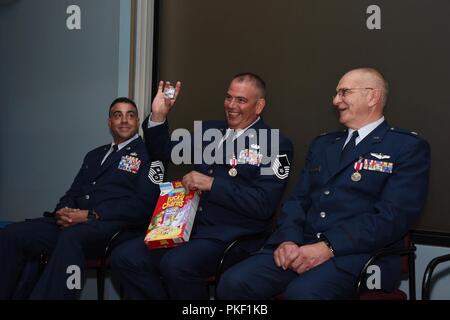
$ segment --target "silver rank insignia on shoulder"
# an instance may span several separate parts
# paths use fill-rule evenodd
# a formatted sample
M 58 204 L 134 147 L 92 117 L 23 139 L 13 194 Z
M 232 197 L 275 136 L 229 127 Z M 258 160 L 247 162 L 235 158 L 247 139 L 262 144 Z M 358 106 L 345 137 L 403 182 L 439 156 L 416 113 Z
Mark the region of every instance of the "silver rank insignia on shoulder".
M 286 154 L 282 154 L 284 155 L 277 155 L 277 157 L 274 162 L 272 166 L 272 169 L 274 173 L 278 178 L 283 180 L 287 178 L 289 175 L 290 168 L 290 164 L 288 158 Z
M 387 159 L 391 158 L 391 156 L 382 154 L 383 153 L 371 153 L 370 155 L 380 160 Z
M 155 184 L 159 184 L 163 182 L 164 174 L 164 166 L 162 162 L 158 160 L 158 161 L 151 162 L 150 168 L 148 176 L 151 181 Z

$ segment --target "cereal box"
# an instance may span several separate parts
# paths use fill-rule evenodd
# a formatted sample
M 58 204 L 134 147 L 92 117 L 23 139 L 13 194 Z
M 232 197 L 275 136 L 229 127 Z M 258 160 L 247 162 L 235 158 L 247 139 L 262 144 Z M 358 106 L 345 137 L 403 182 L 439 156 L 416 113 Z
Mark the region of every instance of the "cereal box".
M 192 228 L 200 197 L 198 193 L 193 191 L 186 192 L 181 181 L 160 183 L 161 192 L 145 237 L 144 242 L 150 249 L 174 247 L 188 241 Z

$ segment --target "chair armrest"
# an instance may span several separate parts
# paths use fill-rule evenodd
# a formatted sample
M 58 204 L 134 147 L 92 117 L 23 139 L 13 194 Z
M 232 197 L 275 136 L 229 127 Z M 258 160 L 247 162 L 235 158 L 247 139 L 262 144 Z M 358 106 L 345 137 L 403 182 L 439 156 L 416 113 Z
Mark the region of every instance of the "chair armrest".
M 442 263 L 448 261 L 450 261 L 450 254 L 446 254 L 435 258 L 430 261 L 427 266 L 424 275 L 422 285 L 422 300 L 429 300 L 430 296 L 431 286 L 431 279 L 434 271 L 437 266 Z
M 118 231 L 113 234 L 109 240 L 106 246 L 102 257 L 101 258 L 102 262 L 102 266 L 105 265 L 106 261 L 109 257 L 112 251 L 112 250 L 117 243 L 116 243 L 120 237 L 128 232 L 143 232 L 147 229 L 148 225 L 148 222 L 144 222 L 146 223 L 132 224 L 124 226 Z
M 375 264 L 374 263 L 378 260 L 384 257 L 389 256 L 401 256 L 408 255 L 408 259 L 410 270 L 410 275 L 414 275 L 414 255 L 417 248 L 413 245 L 406 248 L 384 248 L 377 251 L 369 258 L 360 272 L 355 292 L 355 297 L 357 300 L 360 294 L 363 281 L 367 273 L 368 266 Z M 410 276 L 410 291 L 411 299 L 415 301 L 415 279 L 411 279 L 414 278 Z

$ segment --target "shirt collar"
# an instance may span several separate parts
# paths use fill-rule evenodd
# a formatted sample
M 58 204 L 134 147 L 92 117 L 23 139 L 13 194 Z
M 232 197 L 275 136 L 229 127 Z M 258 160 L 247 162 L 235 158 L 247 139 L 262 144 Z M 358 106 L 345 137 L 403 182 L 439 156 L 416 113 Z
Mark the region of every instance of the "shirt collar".
M 234 129 L 228 128 L 226 132 L 225 137 L 226 138 L 233 132 L 235 132 L 235 138 L 237 138 L 241 135 L 248 129 L 251 127 L 261 119 L 261 118 L 259 115 L 258 117 L 255 121 L 245 128 L 243 129 Z
M 140 135 L 136 133 L 133 137 L 119 144 L 118 145 L 118 151 L 125 147 L 127 145 L 131 142 L 138 138 L 139 136 Z M 111 149 L 115 144 L 113 141 L 111 144 Z
M 385 120 L 384 116 L 381 117 L 381 118 L 373 122 L 368 124 L 357 130 L 358 132 L 358 136 L 356 139 L 355 143 L 357 144 L 360 142 L 367 136 Z M 347 137 L 346 142 L 347 143 L 350 139 L 354 131 L 357 131 L 349 128 Z

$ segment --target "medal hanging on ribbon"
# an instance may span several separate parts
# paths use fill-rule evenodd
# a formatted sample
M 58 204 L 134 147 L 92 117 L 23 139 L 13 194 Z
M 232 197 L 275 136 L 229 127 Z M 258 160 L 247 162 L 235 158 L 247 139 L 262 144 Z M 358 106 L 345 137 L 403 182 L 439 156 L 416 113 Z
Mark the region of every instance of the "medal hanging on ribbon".
M 235 156 L 233 155 L 232 159 L 230 159 L 230 164 L 231 168 L 228 172 L 228 174 L 232 177 L 233 177 L 237 176 L 237 172 L 238 174 L 236 167 L 238 162 Z
M 355 162 L 354 167 L 355 171 L 351 176 L 351 180 L 355 182 L 356 182 L 360 181 L 362 177 L 359 171 L 363 168 L 363 160 L 361 157 L 358 162 Z

